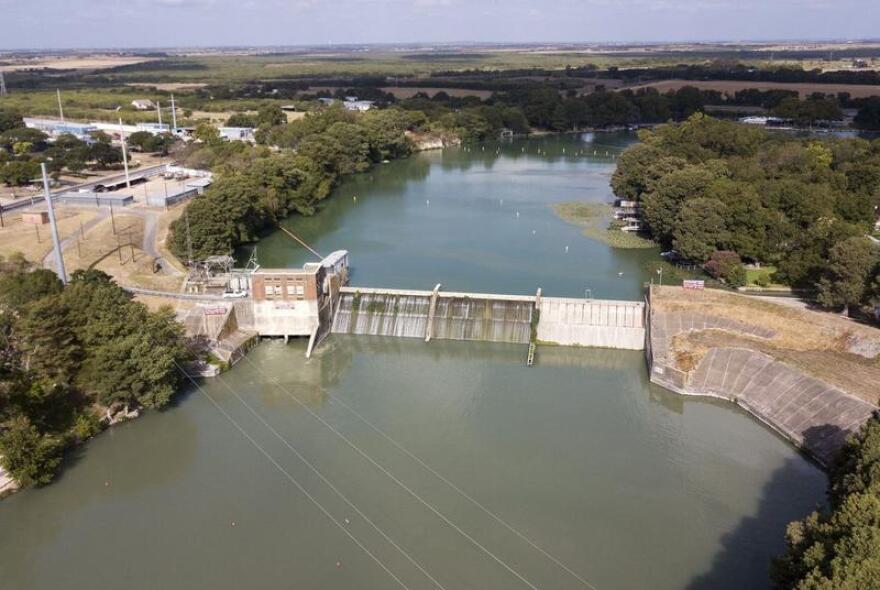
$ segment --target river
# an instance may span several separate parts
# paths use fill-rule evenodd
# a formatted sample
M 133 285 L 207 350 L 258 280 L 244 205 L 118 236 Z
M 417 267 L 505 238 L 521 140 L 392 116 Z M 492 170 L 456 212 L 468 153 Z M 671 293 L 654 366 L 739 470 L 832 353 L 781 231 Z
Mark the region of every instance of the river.
M 0 502 L 0 587 L 14 589 L 156 588 L 359 589 L 385 588 L 506 589 L 512 588 L 677 589 L 766 588 L 769 559 L 783 548 L 784 525 L 823 502 L 825 475 L 769 430 L 731 404 L 682 397 L 649 384 L 641 353 L 540 347 L 536 366 L 526 368 L 524 346 L 333 336 L 306 362 L 304 341 L 266 341 L 227 374 L 184 391 L 170 408 L 111 429 L 74 453 L 53 485 L 20 493 Z M 606 201 L 615 154 L 634 139 L 621 133 L 591 136 L 557 136 L 425 153 L 379 167 L 344 184 L 316 217 L 290 219 L 287 225 L 322 254 L 341 248 L 351 251 L 354 285 L 425 289 L 442 282 L 444 289 L 529 294 L 541 287 L 546 295 L 639 298 L 656 250 L 615 251 L 554 216 L 552 203 L 576 200 Z M 299 265 L 309 257 L 285 235 L 276 233 L 259 242 L 256 256 L 263 267 Z

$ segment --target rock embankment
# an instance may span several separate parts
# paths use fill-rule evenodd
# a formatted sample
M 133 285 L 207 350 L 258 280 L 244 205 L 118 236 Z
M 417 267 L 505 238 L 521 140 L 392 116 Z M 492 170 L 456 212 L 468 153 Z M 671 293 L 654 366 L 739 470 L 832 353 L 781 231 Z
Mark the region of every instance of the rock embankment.
M 709 330 L 718 330 L 770 343 L 777 335 L 773 329 L 700 311 L 697 306 L 692 313 L 685 309 L 663 310 L 661 306 L 651 306 L 650 313 L 651 318 L 647 350 L 652 382 L 682 394 L 717 397 L 736 403 L 826 465 L 851 433 L 856 432 L 878 407 L 872 404 L 759 350 L 737 347 L 716 346 L 699 352 L 697 364 L 683 368 L 675 356 L 683 351 L 674 350 L 676 339 L 691 333 Z

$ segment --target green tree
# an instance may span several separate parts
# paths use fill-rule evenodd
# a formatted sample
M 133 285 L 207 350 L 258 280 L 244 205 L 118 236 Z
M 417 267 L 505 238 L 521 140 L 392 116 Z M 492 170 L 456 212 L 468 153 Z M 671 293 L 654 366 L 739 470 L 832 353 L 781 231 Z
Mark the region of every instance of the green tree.
M 40 165 L 36 162 L 23 160 L 19 161 L 13 160 L 0 166 L 0 181 L 10 186 L 24 186 L 31 183 L 32 180 L 39 177 L 40 171 Z
M 789 524 L 786 536 L 787 551 L 774 562 L 771 574 L 778 587 L 787 590 L 868 590 L 880 587 L 880 418 L 876 414 L 862 428 L 858 435 L 850 438 L 831 469 L 829 488 L 830 511 L 813 513 L 803 520 Z
M 60 463 L 63 444 L 57 440 L 42 434 L 30 422 L 26 416 L 20 416 L 13 419 L 0 433 L 0 464 L 20 483 L 25 486 L 50 483 Z
M 880 259 L 880 252 L 870 239 L 863 237 L 851 237 L 836 244 L 830 249 L 826 271 L 817 286 L 819 291 L 818 302 L 827 307 L 843 307 L 843 314 L 849 315 L 850 307 L 855 306 L 867 300 L 870 287 L 869 281 Z
M 686 201 L 676 219 L 675 227 L 673 231 L 673 245 L 683 257 L 698 263 L 705 263 L 718 248 L 729 240 L 729 232 L 726 224 L 727 208 L 720 200 L 709 198 L 697 198 Z

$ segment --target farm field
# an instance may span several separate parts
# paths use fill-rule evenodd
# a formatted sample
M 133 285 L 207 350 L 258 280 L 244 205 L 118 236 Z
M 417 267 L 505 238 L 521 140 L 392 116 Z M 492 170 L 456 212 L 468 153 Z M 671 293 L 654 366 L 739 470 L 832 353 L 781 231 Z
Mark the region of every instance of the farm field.
M 686 86 L 691 86 L 704 90 L 715 90 L 730 94 L 746 89 L 770 90 L 775 89 L 797 91 L 802 98 L 816 92 L 828 94 L 849 93 L 852 98 L 862 98 L 872 96 L 880 96 L 880 85 L 836 84 L 766 82 L 754 81 L 733 81 L 729 80 L 717 81 L 671 80 L 664 80 L 633 86 L 626 87 L 631 90 L 635 90 L 643 88 L 654 88 L 661 92 L 674 91 Z

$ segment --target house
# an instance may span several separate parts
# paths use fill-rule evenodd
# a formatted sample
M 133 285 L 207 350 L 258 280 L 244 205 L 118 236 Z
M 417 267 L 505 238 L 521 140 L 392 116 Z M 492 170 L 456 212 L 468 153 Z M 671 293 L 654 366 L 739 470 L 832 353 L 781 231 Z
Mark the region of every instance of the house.
M 342 104 L 347 110 L 356 111 L 366 111 L 371 109 L 374 105 L 374 101 L 360 100 L 347 100 Z
M 136 99 L 131 102 L 131 104 L 135 109 L 140 110 L 151 110 L 156 108 L 156 106 L 151 100 L 145 99 Z
M 255 132 L 254 128 L 246 127 L 221 127 L 217 129 L 222 138 L 232 141 L 238 141 L 255 142 Z

